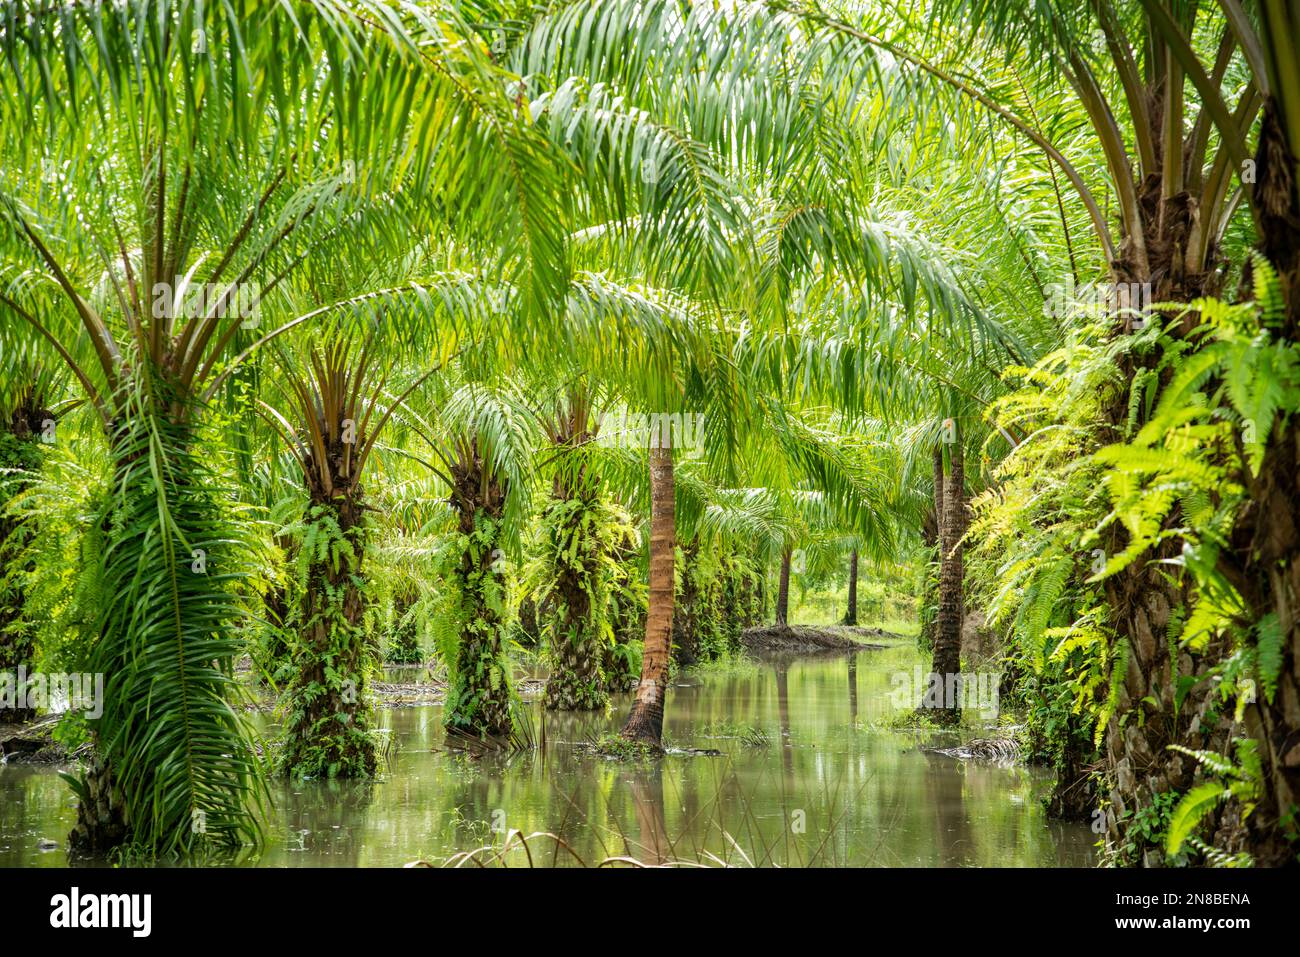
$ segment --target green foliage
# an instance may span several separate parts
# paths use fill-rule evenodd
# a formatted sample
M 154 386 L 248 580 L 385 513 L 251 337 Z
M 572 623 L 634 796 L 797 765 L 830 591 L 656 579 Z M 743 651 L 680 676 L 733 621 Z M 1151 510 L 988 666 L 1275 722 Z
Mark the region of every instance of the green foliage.
M 1151 801 L 1134 812 L 1128 809 L 1121 818 L 1121 839 L 1116 847 L 1108 850 L 1115 863 L 1130 866 L 1140 863 L 1143 849 L 1149 847 L 1165 847 L 1175 809 L 1181 797 L 1174 791 L 1165 791 L 1152 796 Z M 1170 860 L 1170 864 L 1181 863 L 1177 860 Z
M 1210 646 L 1224 647 L 1195 678 L 1176 676 L 1175 715 L 1196 682 L 1213 682 L 1224 704 L 1236 703 L 1236 719 L 1256 687 L 1271 702 L 1282 663 L 1282 635 L 1275 615 L 1254 616 L 1245 605 L 1225 564 L 1226 550 L 1268 437 L 1285 418 L 1300 410 L 1300 366 L 1295 345 L 1275 339 L 1268 330 L 1278 299 L 1276 278 L 1265 262 L 1255 261 L 1256 302 L 1231 305 L 1203 298 L 1185 307 L 1200 318 L 1188 333 L 1182 316 L 1153 322 L 1133 336 L 1111 341 L 1091 330 L 1031 370 L 1016 370 L 1026 384 L 994 404 L 997 425 L 1027 435 L 997 467 L 1001 484 L 976 501 L 971 570 L 995 621 L 1009 631 L 1023 666 L 1039 677 L 1028 718 L 1045 742 L 1063 737 L 1058 713 L 1065 695 L 1042 693 L 1057 682 L 1071 689 L 1070 711 L 1093 729 L 1096 744 L 1116 713 L 1131 648 L 1111 635 L 1100 583 L 1173 543 L 1178 557 L 1164 560 L 1168 575 L 1184 577 L 1192 587 L 1187 607 L 1173 609 L 1166 637 L 1173 662 L 1181 649 L 1205 653 Z M 1178 795 L 1163 796 L 1125 821 L 1117 860 L 1133 860 L 1147 841 L 1167 848 L 1171 857 L 1178 855 L 1200 820 L 1226 800 L 1235 797 L 1246 815 L 1253 801 L 1248 763 L 1234 774 L 1226 762 L 1197 751 L 1196 758 L 1230 784 L 1196 786 L 1174 810 Z M 1124 352 L 1157 357 L 1131 383 L 1127 421 L 1119 441 L 1105 431 L 1105 410 L 1116 396 L 1115 358 Z M 1221 717 L 1213 700 L 1200 716 L 1201 730 L 1213 729 Z M 1109 554 L 1097 546 L 1114 537 L 1123 547 Z M 1240 763 L 1251 741 L 1236 738 Z
M 1106 513 L 1101 484 L 1105 468 L 1088 454 L 1097 441 L 1107 402 L 1118 388 L 1114 348 L 1100 343 L 1100 329 L 1081 329 L 1065 347 L 1046 356 L 1033 368 L 1014 367 L 1006 374 L 1021 385 L 996 401 L 988 414 L 1004 433 L 1026 436 L 997 464 L 997 485 L 974 499 L 967 554 L 969 584 L 991 625 L 1006 634 L 1011 668 L 1023 676 L 1014 693 L 1025 707 L 1031 751 L 1047 759 L 1063 774 L 1076 772 L 1094 750 L 1114 709 L 1127 658 L 1111 638 L 1104 601 L 1091 577 L 1097 557 L 1087 548 L 1090 534 Z
M 36 645 L 33 633 L 35 625 L 26 601 L 33 566 L 22 559 L 36 528 L 36 516 L 24 521 L 20 510 L 13 509 L 12 501 L 39 476 L 42 457 L 38 435 L 21 437 L 0 430 L 0 669 L 10 671 L 20 665 L 32 669 Z
M 261 841 L 260 825 L 254 812 L 265 796 L 264 776 L 253 746 L 253 732 L 231 704 L 243 695 L 233 675 L 234 658 L 244 650 L 232 627 L 240 613 L 235 588 L 247 572 L 240 565 L 241 529 L 219 505 L 217 479 L 194 448 L 191 428 L 160 415 L 157 408 L 171 397 L 153 394 L 157 382 L 135 388 L 123 399 L 131 413 L 112 437 L 115 479 L 99 521 L 106 530 L 97 576 L 108 599 L 99 606 L 97 637 L 81 670 L 104 675 L 103 715 L 92 724 L 97 749 L 107 762 L 126 809 L 134 843 L 150 854 L 189 853 L 209 844 L 230 847 Z M 83 777 L 78 790 L 85 807 L 88 785 Z
M 540 516 L 535 555 L 523 572 L 523 589 L 537 604 L 543 640 L 553 674 L 547 686 L 547 702 L 553 707 L 592 709 L 603 705 L 608 698 L 602 665 L 611 648 L 615 648 L 610 593 L 618 573 L 617 548 L 631 531 L 628 514 L 588 487 L 567 498 L 548 498 Z
M 366 527 L 364 522 L 343 529 L 337 509 L 331 505 L 308 506 L 301 518 L 277 531 L 295 543 L 291 577 L 287 677 L 283 702 L 285 744 L 279 755 L 280 769 L 295 777 L 366 777 L 376 770 L 375 740 L 368 721 L 366 696 L 369 680 L 376 665 L 374 647 L 366 634 L 362 609 L 368 585 L 360 570 L 366 547 Z
M 1251 814 L 1262 793 L 1262 769 L 1257 742 L 1252 739 L 1237 739 L 1236 744 L 1236 762 L 1217 752 L 1190 749 L 1176 744 L 1170 748 L 1191 757 L 1216 780 L 1201 782 L 1185 794 L 1172 814 L 1166 842 L 1167 851 L 1171 857 L 1178 854 L 1196 829 L 1209 813 L 1228 800 L 1238 799 L 1242 821 Z
M 479 511 L 474 514 L 473 530 L 469 534 L 455 533 L 444 553 L 452 567 L 446 569 L 448 625 L 437 633 L 439 652 L 449 671 L 449 685 L 445 709 L 446 727 L 476 736 L 509 731 L 509 711 L 514 701 L 509 662 L 504 650 L 512 611 L 507 601 L 509 591 L 504 558 L 500 551 L 501 520 Z

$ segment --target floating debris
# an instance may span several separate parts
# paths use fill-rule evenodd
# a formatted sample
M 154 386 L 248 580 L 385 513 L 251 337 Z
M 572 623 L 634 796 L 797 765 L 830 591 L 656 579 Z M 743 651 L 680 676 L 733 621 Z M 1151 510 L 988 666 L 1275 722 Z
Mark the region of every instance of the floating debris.
M 964 760 L 1014 761 L 1019 760 L 1021 752 L 1019 744 L 1014 738 L 984 738 L 976 739 L 956 747 L 948 748 L 923 748 L 922 750 Z

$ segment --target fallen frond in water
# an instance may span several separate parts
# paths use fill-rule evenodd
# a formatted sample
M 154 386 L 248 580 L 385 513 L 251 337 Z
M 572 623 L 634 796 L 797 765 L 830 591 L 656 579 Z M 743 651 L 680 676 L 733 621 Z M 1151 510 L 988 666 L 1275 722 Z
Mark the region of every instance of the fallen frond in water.
M 964 760 L 1016 761 L 1020 759 L 1021 749 L 1015 738 L 988 738 L 973 740 L 957 747 L 949 748 L 930 748 L 922 749 L 947 756 Z

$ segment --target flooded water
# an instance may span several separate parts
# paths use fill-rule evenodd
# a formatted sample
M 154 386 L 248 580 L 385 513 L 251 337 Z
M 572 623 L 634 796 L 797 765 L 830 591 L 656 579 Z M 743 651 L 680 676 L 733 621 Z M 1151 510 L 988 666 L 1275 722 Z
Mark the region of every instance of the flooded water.
M 504 857 L 513 866 L 595 864 L 628 857 L 643 862 L 720 862 L 738 865 L 961 866 L 1086 866 L 1092 863 L 1093 837 L 1086 826 L 1047 821 L 1039 802 L 1051 787 L 1051 776 L 1040 769 L 952 759 L 920 750 L 927 740 L 884 726 L 897 709 L 891 676 L 913 671 L 915 651 L 903 647 L 831 657 L 747 661 L 683 675 L 669 692 L 665 732 L 671 753 L 659 760 L 619 761 L 592 754 L 580 746 L 618 728 L 627 710 L 626 696 L 601 715 L 546 715 L 532 703 L 532 735 L 546 746 L 534 752 L 476 758 L 445 749 L 439 705 L 382 709 L 376 722 L 391 735 L 387 768 L 374 783 L 277 782 L 267 823 L 268 847 L 246 863 L 267 866 L 398 866 L 420 860 L 440 865 L 453 855 L 486 847 L 474 860 L 493 863 L 511 831 L 553 833 L 514 844 Z M 75 817 L 74 800 L 54 767 L 0 766 L 0 866 L 59 866 L 67 862 L 62 845 Z M 688 749 L 717 750 L 721 755 L 688 753 Z

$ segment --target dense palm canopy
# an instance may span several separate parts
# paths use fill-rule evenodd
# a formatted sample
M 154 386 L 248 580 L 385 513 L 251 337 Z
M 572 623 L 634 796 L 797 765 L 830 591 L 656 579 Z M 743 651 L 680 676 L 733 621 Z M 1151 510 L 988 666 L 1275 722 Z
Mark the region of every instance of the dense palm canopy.
M 72 780 L 80 808 L 73 844 L 88 855 L 128 847 L 150 856 L 258 845 L 272 775 L 366 777 L 382 772 L 370 687 L 381 652 L 433 659 L 446 688 L 447 739 L 473 748 L 534 746 L 516 681 L 521 645 L 535 645 L 549 674 L 543 701 L 552 710 L 631 708 L 623 736 L 638 749 L 661 750 L 670 673 L 740 651 L 742 628 L 788 619 L 788 587 L 865 566 L 892 581 L 902 575 L 934 675 L 970 671 L 969 631 L 994 635 L 996 667 L 1058 783 L 1055 812 L 1102 822 L 1111 863 L 1292 861 L 1300 740 L 1295 415 L 1300 409 L 1300 78 L 1291 8 L 1278 0 L 1192 4 L 1164 0 L 682 3 L 587 0 L 533 8 L 494 2 L 117 2 L 67 6 L 11 1 L 0 5 L 0 667 L 63 666 L 106 675 L 104 714 L 76 728 L 94 754 Z M 259 741 L 247 719 L 246 656 L 279 696 L 280 741 Z M 72 497 L 59 477 L 89 476 Z

